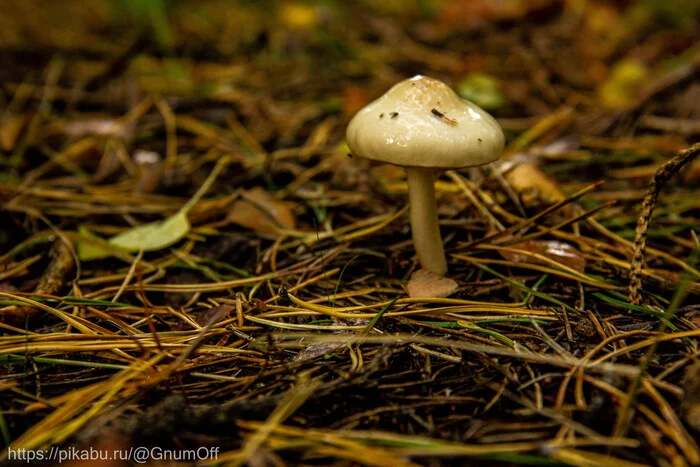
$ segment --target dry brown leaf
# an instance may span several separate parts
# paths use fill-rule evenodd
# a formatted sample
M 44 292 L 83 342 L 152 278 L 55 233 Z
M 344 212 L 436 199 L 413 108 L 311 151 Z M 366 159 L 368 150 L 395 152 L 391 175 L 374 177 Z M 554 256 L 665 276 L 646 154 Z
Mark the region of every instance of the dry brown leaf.
M 517 193 L 519 194 L 524 205 L 530 207 L 536 206 L 540 204 L 549 205 L 555 204 L 566 199 L 566 197 L 556 180 L 541 170 L 536 164 L 530 163 L 523 163 L 518 165 L 508 172 L 505 176 L 508 182 Z M 561 212 L 567 215 L 571 213 L 571 207 L 567 205 L 561 208 Z
M 534 256 L 523 253 L 508 250 L 508 249 L 523 250 L 535 254 L 543 256 L 581 273 L 585 271 L 586 260 L 578 250 L 570 244 L 558 241 L 550 240 L 529 240 L 510 245 L 505 249 L 499 249 L 499 254 L 504 258 L 510 261 L 517 262 L 526 262 L 544 264 L 548 263 Z
M 256 206 L 244 200 L 236 200 L 233 204 L 227 216 L 228 220 L 239 225 L 258 232 L 273 235 L 279 235 L 279 227 L 270 219 Z
M 238 197 L 238 193 L 233 193 L 227 196 L 200 200 L 188 213 L 188 217 L 192 225 L 198 225 L 210 221 L 218 221 L 230 211 L 233 204 Z
M 319 357 L 339 351 L 342 347 L 342 344 L 334 343 L 319 343 L 309 344 L 296 355 L 293 360 L 296 362 L 311 360 L 315 359 Z
M 283 227 L 287 229 L 296 229 L 296 221 L 291 209 L 292 203 L 284 202 L 275 199 L 266 191 L 259 187 L 256 187 L 243 194 L 243 197 L 257 205 L 261 208 Z
M 281 229 L 295 230 L 296 226 L 296 222 L 289 203 L 279 201 L 273 198 L 261 188 L 257 187 L 243 194 L 243 199 L 234 202 L 227 217 L 228 220 L 244 227 L 263 233 L 274 235 L 279 235 Z
M 211 321 L 213 325 L 214 324 L 229 316 L 232 311 L 234 311 L 234 307 L 229 305 L 222 305 L 213 307 L 203 312 L 196 317 L 196 322 L 201 326 L 207 326 Z
M 409 297 L 425 297 L 438 298 L 447 297 L 457 291 L 459 285 L 454 280 L 444 277 L 439 276 L 432 272 L 424 269 L 420 269 L 412 274 L 411 278 L 407 286 Z

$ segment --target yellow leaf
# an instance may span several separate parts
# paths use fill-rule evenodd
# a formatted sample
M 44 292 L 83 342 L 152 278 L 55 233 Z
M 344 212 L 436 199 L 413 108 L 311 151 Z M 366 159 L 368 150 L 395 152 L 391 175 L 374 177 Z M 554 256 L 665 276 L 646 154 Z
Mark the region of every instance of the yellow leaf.
M 138 226 L 128 230 L 112 238 L 108 242 L 112 245 L 128 251 L 156 251 L 171 246 L 186 236 L 190 230 L 190 224 L 185 211 L 181 210 L 173 216 L 165 220 Z
M 541 170 L 537 165 L 530 163 L 521 163 L 507 173 L 506 178 L 511 187 L 519 194 L 524 205 L 529 207 L 536 206 L 540 204 L 549 205 L 555 204 L 566 199 L 566 197 L 556 180 Z M 570 206 L 564 206 L 561 211 L 567 215 L 570 210 Z
M 210 174 L 194 196 L 174 215 L 165 220 L 134 227 L 111 238 L 106 242 L 111 246 L 127 251 L 156 251 L 171 246 L 183 238 L 190 232 L 191 226 L 187 214 L 210 187 L 222 169 L 229 162 L 227 157 L 220 159 Z M 86 258 L 93 259 L 110 256 L 110 253 L 101 250 L 105 250 L 97 245 L 98 249 L 85 245 L 81 247 Z
M 82 261 L 88 261 L 106 258 L 112 255 L 108 248 L 101 245 L 108 245 L 106 241 L 93 233 L 81 225 L 78 229 L 78 233 L 88 241 L 76 241 L 76 247 L 78 258 Z

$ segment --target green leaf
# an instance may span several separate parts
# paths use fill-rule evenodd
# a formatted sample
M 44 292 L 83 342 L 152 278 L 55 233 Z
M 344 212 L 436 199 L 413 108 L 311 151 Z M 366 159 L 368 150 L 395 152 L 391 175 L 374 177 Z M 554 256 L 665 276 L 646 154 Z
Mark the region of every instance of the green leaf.
M 211 186 L 222 169 L 229 161 L 229 157 L 223 157 L 218 162 L 210 174 L 192 198 L 174 215 L 164 220 L 134 227 L 123 232 L 106 241 L 82 227 L 77 230 L 90 242 L 77 242 L 78 257 L 82 260 L 100 259 L 111 256 L 115 253 L 114 249 L 120 249 L 127 252 L 148 251 L 155 251 L 171 246 L 186 236 L 190 232 L 191 227 L 187 214 L 192 207 L 196 204 Z
M 135 227 L 111 238 L 108 242 L 112 245 L 128 251 L 156 251 L 170 246 L 176 243 L 187 235 L 190 230 L 190 225 L 187 214 L 184 210 L 180 210 L 173 216 L 164 221 L 160 221 Z
M 90 241 L 76 241 L 76 248 L 78 256 L 81 261 L 87 261 L 105 258 L 111 256 L 111 251 L 100 244 L 108 245 L 106 241 L 93 233 L 83 226 L 81 226 L 77 229 L 79 234 Z

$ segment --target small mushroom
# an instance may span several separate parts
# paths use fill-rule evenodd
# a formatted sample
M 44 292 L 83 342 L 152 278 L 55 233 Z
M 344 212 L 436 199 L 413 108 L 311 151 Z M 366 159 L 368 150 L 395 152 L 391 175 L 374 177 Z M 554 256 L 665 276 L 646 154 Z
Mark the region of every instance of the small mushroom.
M 438 224 L 437 207 L 434 188 L 435 171 L 484 165 L 493 162 L 500 157 L 504 144 L 504 137 L 501 127 L 490 115 L 476 105 L 461 98 L 445 84 L 435 79 L 419 75 L 395 85 L 385 94 L 362 109 L 353 117 L 347 129 L 347 142 L 354 155 L 365 158 L 405 167 L 407 173 L 413 243 L 422 268 L 443 277 L 447 272 L 447 264 Z M 397 115 L 400 118 L 376 119 L 380 114 Z

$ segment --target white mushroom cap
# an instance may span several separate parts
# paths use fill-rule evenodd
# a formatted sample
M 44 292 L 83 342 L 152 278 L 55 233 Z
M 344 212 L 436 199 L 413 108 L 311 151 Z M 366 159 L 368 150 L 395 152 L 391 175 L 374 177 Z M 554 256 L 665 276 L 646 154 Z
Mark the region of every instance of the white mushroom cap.
M 504 146 L 504 136 L 500 126 L 489 114 L 474 104 L 461 98 L 447 85 L 432 78 L 419 75 L 394 85 L 388 92 L 359 111 L 352 119 L 347 130 L 347 142 L 353 154 L 365 158 L 407 167 L 439 168 L 444 169 L 477 166 L 491 163 L 499 158 Z

